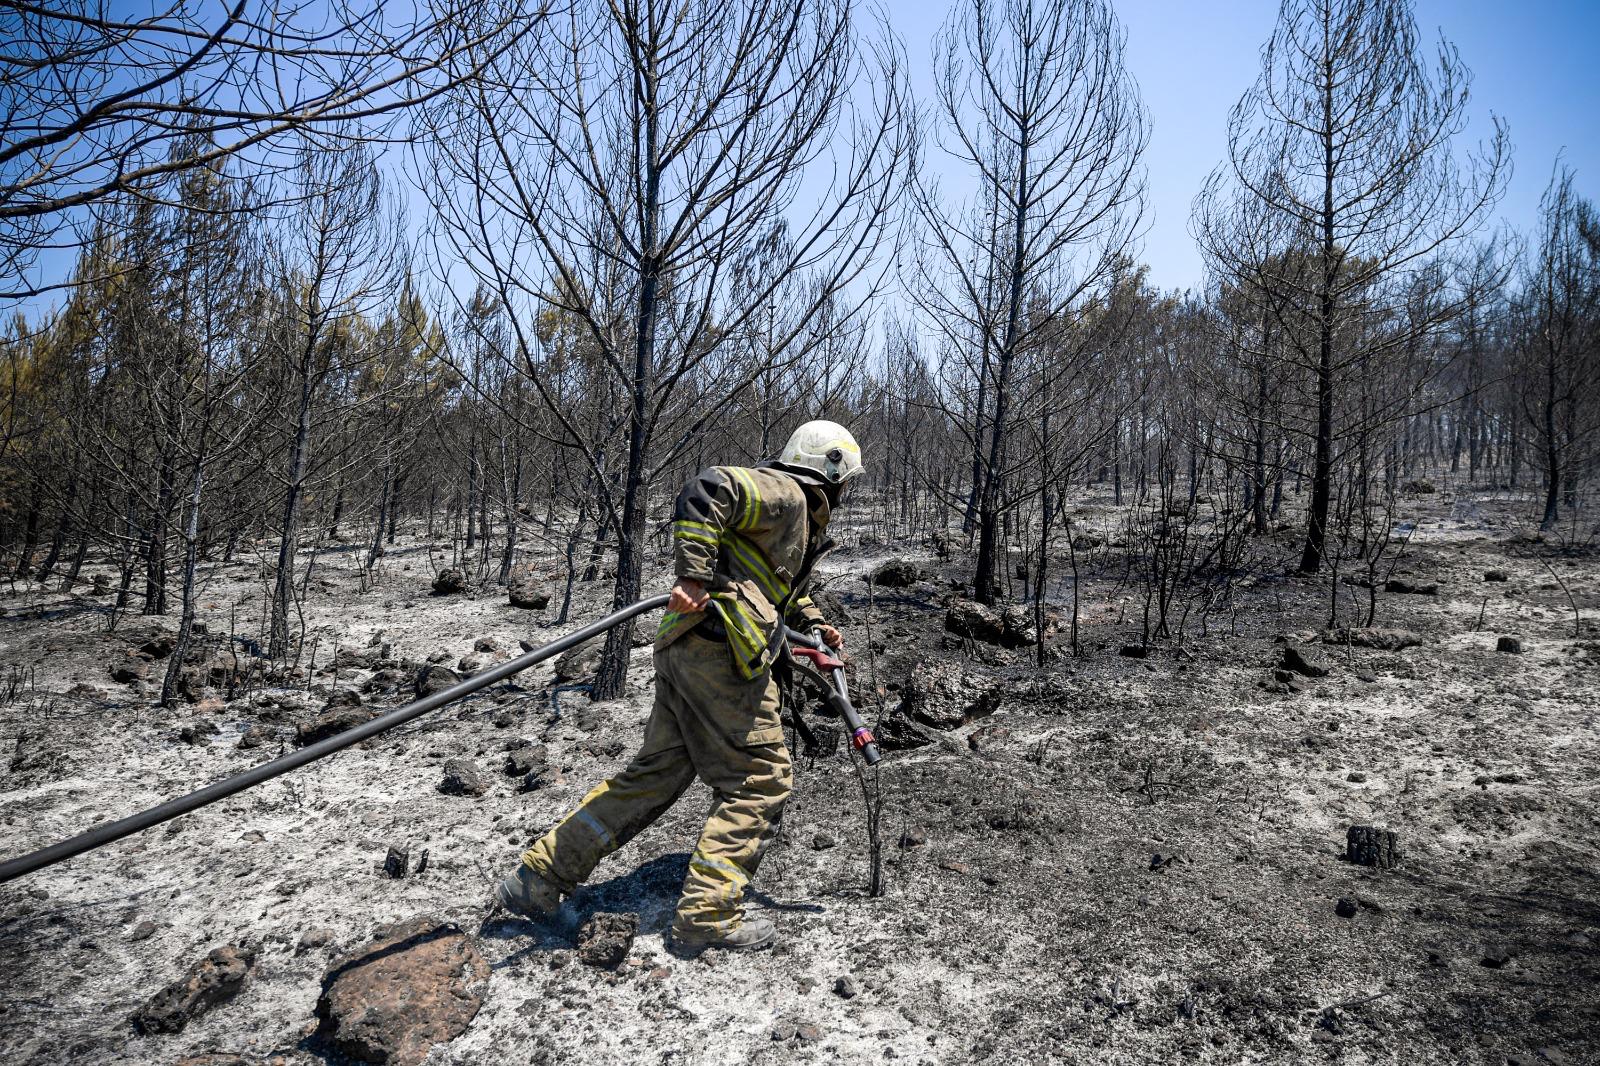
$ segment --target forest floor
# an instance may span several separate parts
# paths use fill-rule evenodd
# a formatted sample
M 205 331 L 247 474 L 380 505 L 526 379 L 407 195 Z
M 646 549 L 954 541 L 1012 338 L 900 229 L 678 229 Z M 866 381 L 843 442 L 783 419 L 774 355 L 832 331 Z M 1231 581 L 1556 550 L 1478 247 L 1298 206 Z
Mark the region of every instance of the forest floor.
M 847 757 L 797 761 L 796 792 L 751 898 L 784 938 L 772 952 L 676 959 L 662 940 L 709 794 L 698 784 L 658 823 L 601 865 L 568 912 L 629 911 L 641 920 L 628 960 L 614 971 L 579 963 L 570 936 L 490 914 L 488 883 L 592 785 L 625 763 L 650 705 L 650 652 L 635 653 L 629 698 L 604 704 L 551 690 L 551 667 L 171 823 L 0 887 L 0 1062 L 13 1063 L 339 1062 L 313 1035 L 323 972 L 386 923 L 427 915 L 466 929 L 492 968 L 480 1009 L 462 1036 L 433 1050 L 429 1063 L 1469 1063 L 1600 1063 L 1600 558 L 1528 541 L 1504 497 L 1444 493 L 1405 501 L 1416 526 L 1394 573 L 1440 583 L 1437 595 L 1379 594 L 1377 624 L 1416 631 L 1424 643 L 1403 650 L 1323 649 L 1333 669 L 1292 693 L 1265 688 L 1287 637 L 1318 647 L 1330 582 L 1291 574 L 1295 537 L 1286 531 L 1231 605 L 1142 660 L 1118 654 L 1140 638 L 1140 591 L 1123 580 L 1113 510 L 1103 499 L 1080 500 L 1076 521 L 1112 540 L 1082 560 L 1080 656 L 1056 633 L 1042 671 L 1032 654 L 956 640 L 944 633 L 945 601 L 969 561 L 847 533 L 821 576 L 847 611 L 859 691 L 870 715 L 895 704 L 915 663 L 940 657 L 999 684 L 994 714 L 884 759 L 885 894 L 869 899 L 861 793 Z M 389 645 L 409 663 L 471 655 L 478 638 L 543 643 L 561 633 L 490 583 L 473 595 L 429 596 L 436 549 L 404 538 L 370 589 L 342 551 L 324 553 L 304 609 L 321 652 L 307 692 L 282 687 L 166 711 L 152 706 L 153 682 L 113 683 L 108 672 L 159 623 L 131 615 L 109 634 L 105 598 L 16 589 L 0 602 L 0 665 L 12 678 L 0 716 L 0 857 L 10 857 L 291 751 L 294 724 L 371 671 L 322 672 L 333 650 Z M 241 991 L 171 1036 L 135 1036 L 129 1014 L 211 950 L 244 944 L 256 957 Z M 261 611 L 259 563 L 208 567 L 200 614 L 214 635 Z M 1398 832 L 1405 860 L 1387 872 L 1345 861 L 1346 827 L 1375 824 Z M 552 775 L 529 793 L 498 768 L 517 738 L 545 744 Z M 481 798 L 438 791 L 446 759 L 473 759 L 491 787 Z M 892 554 L 923 566 L 920 583 L 875 593 L 862 576 Z M 397 880 L 382 872 L 389 846 L 429 853 L 425 870 Z M 572 625 L 602 613 L 609 584 L 579 585 Z M 251 725 L 271 739 L 253 750 L 236 746 Z M 1496 651 L 1499 634 L 1521 636 L 1521 655 Z M 179 739 L 199 719 L 219 733 Z M 1564 584 L 1585 618 L 1577 635 Z

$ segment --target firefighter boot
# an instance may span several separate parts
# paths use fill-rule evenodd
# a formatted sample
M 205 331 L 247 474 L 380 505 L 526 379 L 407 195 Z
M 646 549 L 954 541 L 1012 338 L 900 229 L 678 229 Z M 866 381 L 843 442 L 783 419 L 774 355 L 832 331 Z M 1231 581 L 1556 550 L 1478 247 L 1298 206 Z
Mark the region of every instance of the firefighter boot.
M 548 919 L 556 914 L 560 907 L 561 895 L 558 889 L 547 881 L 525 863 L 520 863 L 516 870 L 504 876 L 496 885 L 495 899 L 503 909 L 532 920 Z
M 766 919 L 758 918 L 745 920 L 725 934 L 711 933 L 705 937 L 683 935 L 675 929 L 671 933 L 668 948 L 671 953 L 680 958 L 693 958 L 707 949 L 742 951 L 762 950 L 772 946 L 776 939 L 776 931 L 772 922 Z

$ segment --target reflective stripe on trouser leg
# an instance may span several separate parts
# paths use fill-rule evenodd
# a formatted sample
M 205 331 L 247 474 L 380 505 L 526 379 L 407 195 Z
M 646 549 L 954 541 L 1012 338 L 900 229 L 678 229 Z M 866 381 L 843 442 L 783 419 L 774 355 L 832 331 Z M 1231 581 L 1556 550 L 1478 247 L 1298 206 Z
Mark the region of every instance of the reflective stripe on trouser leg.
M 674 928 L 679 930 L 721 934 L 731 931 L 742 920 L 744 888 L 758 869 L 766 845 L 775 835 L 791 785 L 790 763 L 782 743 L 757 745 L 741 749 L 746 758 L 745 779 L 730 787 L 720 787 L 685 879 Z
M 638 755 L 622 772 L 592 790 L 579 806 L 524 853 L 522 861 L 563 892 L 571 894 L 599 862 L 653 822 L 680 796 L 694 778 L 694 771 L 682 746 Z

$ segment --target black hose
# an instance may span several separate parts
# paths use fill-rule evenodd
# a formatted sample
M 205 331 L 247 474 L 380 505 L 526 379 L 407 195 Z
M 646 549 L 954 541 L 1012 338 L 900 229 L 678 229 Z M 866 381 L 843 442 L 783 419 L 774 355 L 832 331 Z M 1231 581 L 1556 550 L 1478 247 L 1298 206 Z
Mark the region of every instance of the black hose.
M 850 732 L 852 746 L 860 752 L 867 766 L 874 766 L 879 763 L 881 756 L 874 736 L 851 701 L 843 668 L 835 668 L 830 671 L 831 677 L 821 679 L 825 689 L 822 696 L 841 716 Z M 830 654 L 831 650 L 818 634 L 807 634 L 786 626 L 785 635 L 789 642 Z
M 155 807 L 86 832 L 37 851 L 0 863 L 0 880 L 2 884 L 187 813 L 387 731 L 498 682 L 599 635 L 622 622 L 666 604 L 670 596 L 662 594 L 634 603 L 567 635 L 441 691 L 294 752 Z

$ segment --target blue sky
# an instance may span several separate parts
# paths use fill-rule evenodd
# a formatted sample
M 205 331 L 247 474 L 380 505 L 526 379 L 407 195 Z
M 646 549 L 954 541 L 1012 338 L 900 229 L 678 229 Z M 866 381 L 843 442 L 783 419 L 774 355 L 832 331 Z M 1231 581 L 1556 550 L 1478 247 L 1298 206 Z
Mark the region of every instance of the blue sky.
M 1600 78 L 1593 69 L 1600 56 L 1600 0 L 1524 0 L 1514 5 L 1488 0 L 1415 0 L 1416 20 L 1429 49 L 1441 32 L 1455 44 L 1474 77 L 1468 139 L 1486 136 L 1491 112 L 1509 121 L 1515 169 L 1498 213 L 1518 231 L 1531 233 L 1539 199 L 1559 154 L 1576 171 L 1579 194 L 1600 201 Z M 1142 258 L 1151 266 L 1150 281 L 1163 288 L 1199 287 L 1203 282 L 1201 261 L 1187 230 L 1191 202 L 1206 175 L 1223 158 L 1227 112 L 1259 72 L 1259 49 L 1271 32 L 1279 8 L 1275 0 L 1115 0 L 1128 35 L 1127 63 L 1138 83 L 1152 122 L 1146 161 L 1150 195 Z M 905 46 L 918 96 L 928 99 L 931 43 L 950 6 L 913 0 L 876 0 Z M 71 257 L 61 254 L 46 256 L 46 270 L 66 272 Z M 420 198 L 411 197 L 413 211 L 421 208 Z M 951 173 L 947 188 L 961 180 Z
M 1440 33 L 1454 43 L 1474 76 L 1467 139 L 1486 137 L 1492 113 L 1509 121 L 1514 171 L 1499 212 L 1519 231 L 1531 232 L 1539 200 L 1559 152 L 1576 172 L 1579 194 L 1595 201 L 1600 195 L 1600 0 L 1524 0 L 1515 4 L 1485 0 L 1416 0 L 1415 12 L 1419 33 L 1430 54 Z M 1198 287 L 1203 281 L 1202 264 L 1187 229 L 1192 198 L 1225 151 L 1226 114 L 1259 72 L 1259 51 L 1275 24 L 1279 4 L 1270 0 L 1190 0 L 1117 0 L 1116 6 L 1128 34 L 1127 64 L 1138 82 L 1152 122 L 1146 161 L 1149 171 L 1149 217 L 1143 259 L 1151 265 L 1150 281 L 1164 288 Z M 926 97 L 929 45 L 950 6 L 905 0 L 885 0 L 888 19 L 904 40 L 920 95 Z

